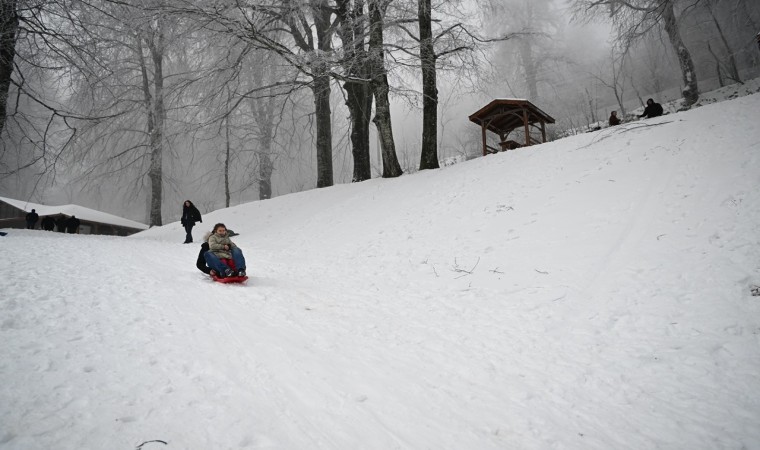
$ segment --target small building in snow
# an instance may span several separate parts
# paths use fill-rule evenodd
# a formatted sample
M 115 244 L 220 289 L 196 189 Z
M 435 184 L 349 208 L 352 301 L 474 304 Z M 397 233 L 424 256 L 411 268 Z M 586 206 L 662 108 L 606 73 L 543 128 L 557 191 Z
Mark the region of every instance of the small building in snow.
M 41 224 L 45 217 L 51 217 L 58 223 L 70 217 L 74 216 L 81 222 L 77 233 L 84 234 L 109 235 L 126 236 L 148 229 L 147 225 L 111 214 L 72 204 L 68 205 L 55 206 L 45 205 L 2 197 L 0 197 L 0 228 L 26 228 L 26 215 L 34 209 L 39 217 L 34 229 L 42 229 Z M 56 225 L 56 231 L 60 231 Z
M 469 116 L 469 120 L 481 127 L 482 139 L 482 152 L 484 156 L 490 153 L 505 151 L 546 142 L 546 124 L 556 123 L 553 118 L 527 100 L 523 99 L 496 99 Z M 487 130 L 495 133 L 499 138 L 499 148 L 490 147 L 487 142 Z M 523 143 L 508 138 L 513 131 L 521 131 L 524 135 Z

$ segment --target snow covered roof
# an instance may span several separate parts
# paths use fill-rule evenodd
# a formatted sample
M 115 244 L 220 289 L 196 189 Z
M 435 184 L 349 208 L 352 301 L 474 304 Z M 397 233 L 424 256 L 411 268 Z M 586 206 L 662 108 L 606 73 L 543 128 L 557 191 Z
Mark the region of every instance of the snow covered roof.
M 479 125 L 487 122 L 487 128 L 498 134 L 501 131 L 511 131 L 519 126 L 523 125 L 522 113 L 516 114 L 517 111 L 526 111 L 528 114 L 528 119 L 529 123 L 543 122 L 553 124 L 556 120 L 526 99 L 515 99 L 499 98 L 492 101 L 473 114 L 469 116 L 469 120 Z
M 33 208 L 41 217 L 44 216 L 62 214 L 69 216 L 75 216 L 81 220 L 137 229 L 144 230 L 150 228 L 145 224 L 100 211 L 73 204 L 56 206 L 45 205 L 19 200 L 4 197 L 0 197 L 0 201 L 4 202 L 16 208 L 30 213 Z

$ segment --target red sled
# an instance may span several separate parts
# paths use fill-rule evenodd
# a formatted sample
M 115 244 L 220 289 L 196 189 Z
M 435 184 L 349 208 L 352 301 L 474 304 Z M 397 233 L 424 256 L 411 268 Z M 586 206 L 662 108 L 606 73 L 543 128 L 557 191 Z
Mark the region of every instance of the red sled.
M 242 283 L 248 280 L 248 276 L 235 276 L 222 278 L 215 275 L 211 273 L 211 277 L 213 281 L 221 283 Z M 231 259 L 224 259 L 219 259 L 234 271 L 235 267 L 234 261 Z

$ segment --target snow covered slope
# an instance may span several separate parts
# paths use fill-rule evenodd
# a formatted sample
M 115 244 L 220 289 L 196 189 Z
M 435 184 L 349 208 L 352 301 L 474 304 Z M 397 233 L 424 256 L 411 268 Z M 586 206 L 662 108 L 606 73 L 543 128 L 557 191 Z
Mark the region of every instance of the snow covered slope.
M 182 449 L 629 449 L 760 448 L 760 299 L 750 292 L 760 281 L 760 93 L 646 121 L 641 121 L 414 175 L 304 192 L 209 213 L 195 231 L 196 240 L 217 221 L 241 234 L 233 239 L 245 251 L 250 279 L 246 286 L 214 284 L 194 267 L 199 245 L 181 245 L 185 233 L 178 222 L 127 238 L 84 236 L 13 229 L 0 242 L 4 277 L 0 283 L 0 449 L 101 449 L 105 448 Z

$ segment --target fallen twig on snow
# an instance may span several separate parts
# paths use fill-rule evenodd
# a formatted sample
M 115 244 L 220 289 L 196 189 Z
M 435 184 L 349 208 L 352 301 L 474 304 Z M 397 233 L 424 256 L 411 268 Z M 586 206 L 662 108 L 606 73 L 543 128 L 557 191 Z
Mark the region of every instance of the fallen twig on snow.
M 614 135 L 620 134 L 629 131 L 636 130 L 641 128 L 658 126 L 674 122 L 672 121 L 665 121 L 667 122 L 653 123 L 631 122 L 612 127 L 605 128 L 608 132 L 604 133 L 600 133 L 600 135 L 584 146 L 578 147 L 578 149 L 584 149 L 598 142 L 600 142 Z
M 168 445 L 168 443 L 162 440 L 153 440 L 149 441 L 146 441 L 136 447 L 138 450 L 142 448 L 145 444 L 152 443 L 161 443 L 165 445 Z
M 456 258 L 455 257 L 455 262 L 453 270 L 455 272 L 459 272 L 471 275 L 479 263 L 480 259 L 480 257 L 478 257 L 478 259 L 473 267 L 469 270 L 464 269 L 459 266 Z M 463 275 L 461 276 L 465 276 L 467 275 Z

